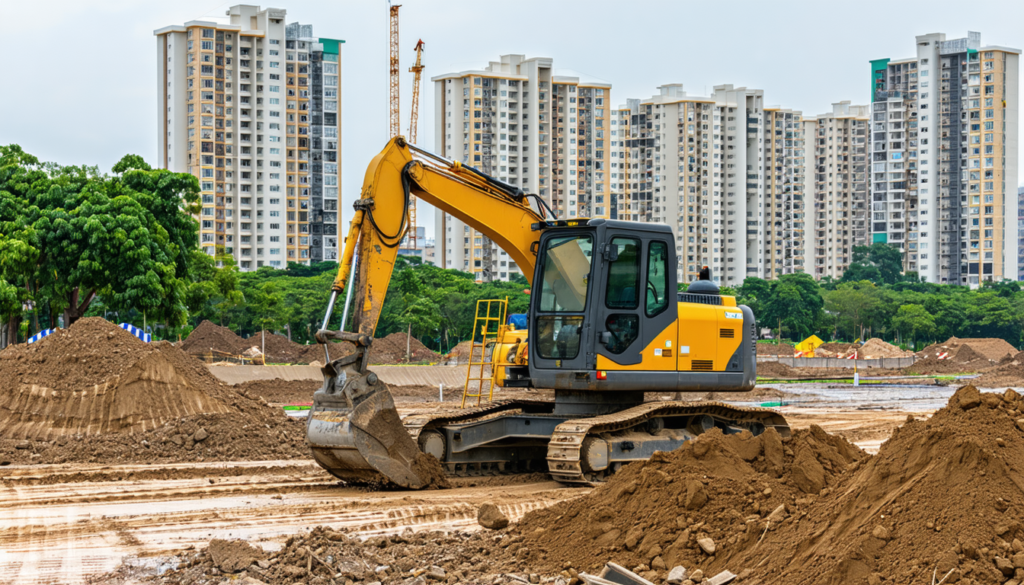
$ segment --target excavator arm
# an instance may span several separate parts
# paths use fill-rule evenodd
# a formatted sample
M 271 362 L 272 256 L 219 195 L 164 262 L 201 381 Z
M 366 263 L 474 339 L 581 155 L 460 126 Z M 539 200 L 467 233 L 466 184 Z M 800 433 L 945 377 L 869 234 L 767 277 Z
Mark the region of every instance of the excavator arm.
M 334 339 L 354 343 L 355 353 L 332 360 L 329 351 L 325 349 L 324 386 L 314 394 L 314 405 L 307 421 L 307 437 L 316 460 L 331 473 L 345 481 L 388 482 L 416 489 L 429 484 L 433 474 L 418 447 L 404 430 L 388 388 L 368 369 L 369 349 L 383 306 L 401 240 L 407 231 L 409 198 L 413 195 L 464 222 L 507 252 L 529 281 L 532 277 L 540 234 L 537 224 L 554 217 L 543 200 L 473 169 L 408 145 L 402 137 L 396 137 L 372 160 L 366 172 L 360 198 L 354 203 L 355 211 L 322 329 L 315 336 L 324 346 Z M 326 329 L 338 294 L 347 290 L 352 300 L 352 331 L 330 331 Z M 445 234 L 438 234 L 438 242 L 443 246 Z

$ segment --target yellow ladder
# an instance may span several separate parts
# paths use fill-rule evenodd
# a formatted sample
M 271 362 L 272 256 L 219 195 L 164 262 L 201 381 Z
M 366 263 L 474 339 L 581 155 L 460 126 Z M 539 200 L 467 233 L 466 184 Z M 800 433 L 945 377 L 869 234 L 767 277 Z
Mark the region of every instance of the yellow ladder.
M 508 299 L 502 299 L 477 300 L 466 382 L 461 406 L 465 408 L 467 398 L 476 398 L 478 407 L 486 393 L 488 401 L 493 400 L 494 378 L 490 360 L 486 357 L 488 343 L 495 344 L 504 330 Z

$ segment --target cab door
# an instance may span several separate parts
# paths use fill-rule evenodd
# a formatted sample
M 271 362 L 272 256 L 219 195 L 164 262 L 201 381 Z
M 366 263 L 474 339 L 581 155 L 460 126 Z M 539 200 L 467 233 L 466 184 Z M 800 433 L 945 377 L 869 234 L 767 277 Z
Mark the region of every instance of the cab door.
M 531 370 L 588 370 L 587 358 L 590 354 L 591 324 L 586 316 L 589 309 L 592 285 L 592 260 L 594 253 L 595 231 L 568 231 L 554 230 L 542 240 L 531 298 L 533 321 L 530 326 L 529 361 Z
M 598 369 L 616 369 L 615 364 L 633 370 L 675 370 L 677 329 L 673 326 L 676 322 L 676 277 L 671 235 L 646 232 L 608 230 L 602 250 L 602 289 L 595 300 L 596 352 L 598 356 Z

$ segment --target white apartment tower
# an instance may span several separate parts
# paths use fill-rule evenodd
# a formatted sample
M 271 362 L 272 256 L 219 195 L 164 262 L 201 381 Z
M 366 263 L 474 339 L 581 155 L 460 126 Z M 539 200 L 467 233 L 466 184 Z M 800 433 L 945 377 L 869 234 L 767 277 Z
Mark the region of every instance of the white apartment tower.
M 560 219 L 579 217 L 611 217 L 610 178 L 608 171 L 611 85 L 553 74 L 551 58 L 526 58 L 522 55 L 505 55 L 482 70 L 465 71 L 432 77 L 435 87 L 435 148 L 445 157 L 459 161 L 544 199 Z M 473 273 L 478 281 L 505 280 L 522 272 L 503 250 L 450 215 L 436 212 L 437 265 Z
M 813 201 L 806 201 L 807 227 L 810 231 L 804 242 L 804 257 L 814 265 L 804 269 L 818 280 L 826 276 L 839 279 L 852 260 L 853 247 L 867 244 L 866 208 L 867 204 L 866 150 L 869 107 L 852 105 L 848 100 L 834 104 L 832 112 L 803 120 L 806 150 L 804 160 L 808 194 L 813 192 Z
M 871 61 L 872 84 L 871 139 L 871 240 L 896 245 L 904 252 L 905 269 L 930 282 L 976 286 L 982 281 L 1018 278 L 1018 247 L 1017 189 L 1019 69 L 1020 50 L 995 46 L 982 48 L 980 33 L 970 31 L 967 37 L 948 41 L 942 32 L 916 36 L 916 55 L 908 59 Z
M 238 4 L 227 10 L 228 22 L 194 21 L 155 30 L 157 41 L 158 99 L 158 149 L 161 167 L 197 176 L 201 185 L 200 239 L 203 250 L 212 255 L 220 250 L 233 255 L 242 270 L 253 270 L 261 266 L 285 267 L 289 261 L 304 263 L 337 259 L 337 211 L 340 174 L 340 41 L 313 37 L 311 25 L 285 24 L 286 10 Z
M 713 280 L 728 286 L 739 286 L 748 275 L 769 278 L 803 268 L 803 140 L 799 112 L 763 107 L 763 91 L 724 85 L 715 87 L 711 97 L 688 96 L 680 83 L 661 86 L 658 94 L 647 100 L 630 100 L 613 112 L 610 175 L 614 205 L 612 218 L 665 223 L 672 227 L 676 238 L 679 282 L 695 281 L 703 266 L 709 266 Z

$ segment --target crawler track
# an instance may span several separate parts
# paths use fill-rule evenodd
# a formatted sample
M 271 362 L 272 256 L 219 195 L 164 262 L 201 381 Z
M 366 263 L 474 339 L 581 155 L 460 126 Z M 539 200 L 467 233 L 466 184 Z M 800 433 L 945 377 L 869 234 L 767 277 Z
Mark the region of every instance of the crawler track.
M 741 427 L 751 427 L 758 423 L 765 428 L 776 428 L 784 437 L 790 435 L 790 429 L 782 415 L 770 409 L 739 407 L 720 402 L 699 402 L 674 401 L 645 403 L 635 407 L 610 414 L 566 421 L 558 426 L 548 445 L 548 469 L 553 479 L 566 484 L 593 484 L 596 479 L 584 472 L 581 463 L 581 449 L 585 438 L 596 434 L 627 430 L 654 417 L 696 416 L 707 415 L 719 422 Z

